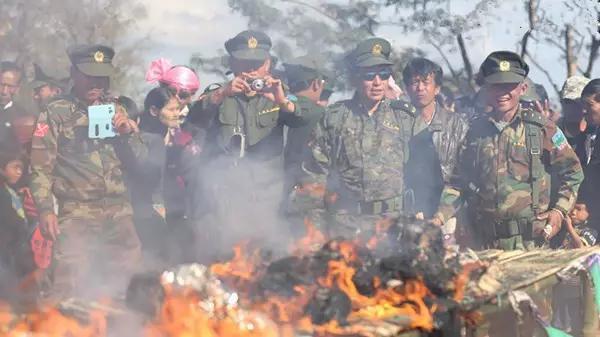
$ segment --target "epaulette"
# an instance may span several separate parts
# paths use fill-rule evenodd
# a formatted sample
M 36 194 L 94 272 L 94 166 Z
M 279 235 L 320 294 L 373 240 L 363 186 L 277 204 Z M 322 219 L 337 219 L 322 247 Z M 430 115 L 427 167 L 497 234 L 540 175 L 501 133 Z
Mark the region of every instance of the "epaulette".
M 416 108 L 410 103 L 403 100 L 392 100 L 390 104 L 390 107 L 395 110 L 400 110 L 405 112 L 411 115 L 411 116 L 415 116 L 416 112 Z
M 537 125 L 541 127 L 545 126 L 547 121 L 545 117 L 540 113 L 534 110 L 528 109 L 523 109 L 521 113 L 524 122 Z

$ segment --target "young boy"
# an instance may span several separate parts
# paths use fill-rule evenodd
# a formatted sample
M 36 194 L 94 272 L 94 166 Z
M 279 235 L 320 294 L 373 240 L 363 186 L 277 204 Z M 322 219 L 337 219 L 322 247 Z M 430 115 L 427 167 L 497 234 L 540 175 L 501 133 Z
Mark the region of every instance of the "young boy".
M 580 282 L 578 277 L 572 279 L 568 279 L 554 287 L 553 296 L 553 316 L 552 325 L 556 327 L 571 333 L 576 334 L 580 332 L 583 325 L 582 316 L 580 312 L 581 302 Z M 564 222 L 564 230 L 553 241 L 554 247 L 560 249 L 574 249 L 592 246 L 596 244 L 598 235 L 597 231 L 588 226 L 589 213 L 585 204 L 581 203 L 577 203 Z
M 14 276 L 21 277 L 30 270 L 32 260 L 31 251 L 28 247 L 28 242 L 31 230 L 23 206 L 22 198 L 16 190 L 16 186 L 22 178 L 25 164 L 19 149 L 5 146 L 0 148 L 0 213 L 2 217 L 0 224 L 0 266 L 6 271 L 12 271 Z

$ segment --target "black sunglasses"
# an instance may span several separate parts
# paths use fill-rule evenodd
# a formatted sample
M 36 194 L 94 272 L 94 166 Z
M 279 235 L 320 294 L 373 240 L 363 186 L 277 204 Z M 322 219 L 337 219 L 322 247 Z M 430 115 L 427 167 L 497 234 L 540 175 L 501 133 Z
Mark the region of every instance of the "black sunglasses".
M 366 81 L 370 81 L 374 80 L 377 75 L 380 79 L 384 81 L 388 80 L 392 75 L 392 71 L 390 70 L 380 70 L 382 71 L 377 71 L 361 72 L 359 75 L 361 79 Z

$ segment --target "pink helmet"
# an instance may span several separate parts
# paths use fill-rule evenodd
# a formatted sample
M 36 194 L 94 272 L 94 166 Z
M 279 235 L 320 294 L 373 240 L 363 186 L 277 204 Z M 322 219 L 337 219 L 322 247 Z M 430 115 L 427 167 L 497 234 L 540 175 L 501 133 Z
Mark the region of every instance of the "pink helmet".
M 179 91 L 195 92 L 199 89 L 200 83 L 197 74 L 191 69 L 185 66 L 179 65 L 173 66 L 169 60 L 162 58 L 152 61 L 146 75 L 146 81 L 150 83 L 161 83 L 175 88 Z

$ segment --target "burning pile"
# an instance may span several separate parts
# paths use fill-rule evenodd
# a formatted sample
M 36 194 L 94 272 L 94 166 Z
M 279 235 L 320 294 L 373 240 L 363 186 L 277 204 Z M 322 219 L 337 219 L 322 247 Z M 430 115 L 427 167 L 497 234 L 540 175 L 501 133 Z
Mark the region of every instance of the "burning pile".
M 137 276 L 130 285 L 128 299 L 131 307 L 145 313 L 148 317 L 147 336 L 295 336 L 299 333 L 320 336 L 344 335 L 377 336 L 394 335 L 403 330 L 418 329 L 429 332 L 442 327 L 448 329 L 457 320 L 457 305 L 469 275 L 460 268 L 457 257 L 445 259 L 441 233 L 438 228 L 421 223 L 417 224 L 389 226 L 367 244 L 336 239 L 328 241 L 312 226 L 308 225 L 308 235 L 293 247 L 291 256 L 275 259 L 268 253 L 259 249 L 250 249 L 248 244 L 237 246 L 230 261 L 206 267 L 198 265 L 189 265 L 163 274 L 159 284 L 157 275 Z
M 329 240 L 311 225 L 307 223 L 307 235 L 292 247 L 290 256 L 277 259 L 262 249 L 251 249 L 248 243 L 235 247 L 232 260 L 207 267 L 195 264 L 182 266 L 160 273 L 139 274 L 133 277 L 127 290 L 127 306 L 142 317 L 143 321 L 130 336 L 159 337 L 211 337 L 216 336 L 253 337 L 289 337 L 302 335 L 321 336 L 393 336 L 404 330 L 417 329 L 428 332 L 444 328 L 444 336 L 454 336 L 447 331 L 457 331 L 458 305 L 471 272 L 480 271 L 480 265 L 461 267 L 457 257 L 446 258 L 440 229 L 423 223 L 405 225 L 381 223 L 378 227 L 378 234 L 364 244 L 338 239 Z M 1 336 L 102 337 L 118 334 L 110 334 L 111 311 L 106 310 L 91 310 L 84 319 L 58 308 L 41 309 L 31 314 L 19 316 L 13 314 L 10 308 L 0 307 L 0 332 Z

